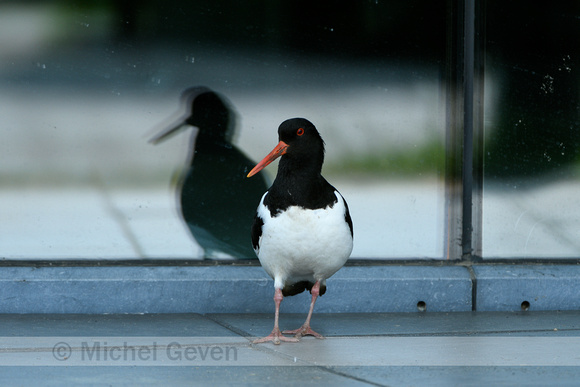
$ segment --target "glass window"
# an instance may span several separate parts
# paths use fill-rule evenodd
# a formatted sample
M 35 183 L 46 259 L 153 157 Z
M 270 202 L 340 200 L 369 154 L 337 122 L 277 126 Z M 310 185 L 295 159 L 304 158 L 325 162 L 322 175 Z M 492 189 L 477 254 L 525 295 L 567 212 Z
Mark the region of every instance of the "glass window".
M 448 17 L 445 3 L 422 1 L 396 2 L 371 1 L 346 3 L 297 1 L 190 1 L 137 2 L 63 1 L 4 1 L 0 6 L 0 115 L 3 119 L 0 166 L 2 215 L 0 226 L 2 256 L 7 259 L 201 258 L 208 253 L 195 242 L 182 217 L 179 195 L 192 156 L 196 160 L 192 142 L 202 131 L 200 121 L 188 121 L 190 127 L 155 145 L 149 141 L 161 132 L 189 118 L 192 91 L 212 90 L 227 109 L 228 140 L 256 163 L 277 144 L 277 126 L 288 117 L 304 116 L 316 124 L 328 148 L 323 174 L 348 200 L 355 228 L 354 258 L 444 258 L 445 224 L 445 156 L 447 96 L 446 82 Z M 563 98 L 578 98 L 574 88 L 562 93 L 559 86 L 572 79 L 573 52 L 558 52 L 559 68 L 531 69 L 526 63 L 518 66 L 536 72 L 546 89 L 538 89 L 542 98 L 557 96 L 564 110 Z M 550 156 L 552 165 L 568 163 L 575 148 L 566 126 L 564 133 L 555 133 L 539 158 L 542 167 Z M 248 192 L 236 183 L 220 191 L 209 191 L 223 174 L 195 181 L 207 186 L 209 211 L 218 214 L 223 209 L 210 200 L 221 194 Z M 234 225 L 223 237 L 249 234 L 250 221 Z M 520 219 L 521 226 L 532 221 L 543 214 L 530 211 Z M 523 189 L 511 183 L 499 187 L 517 194 Z M 516 119 L 531 127 L 530 118 L 514 112 Z M 559 118 L 572 126 L 570 108 Z M 576 34 L 571 32 L 565 47 L 573 48 Z M 493 90 L 498 100 L 504 97 L 500 86 Z M 497 159 L 490 141 L 489 162 Z M 267 170 L 269 180 L 276 174 L 274 165 Z M 489 141 L 502 138 L 499 127 Z M 501 109 L 492 113 L 501 121 Z M 549 223 L 535 227 L 543 232 Z M 196 152 L 201 152 L 202 141 L 198 141 Z M 506 76 L 490 67 L 490 73 Z M 257 204 L 259 196 L 248 197 Z
M 578 193 L 580 186 L 579 174 L 580 124 L 579 116 L 580 82 L 578 67 L 580 36 L 578 32 L 579 4 L 575 2 L 534 6 L 521 2 L 487 1 L 485 84 L 485 121 L 483 213 L 482 253 L 484 258 L 577 258 L 580 254 L 580 199 Z

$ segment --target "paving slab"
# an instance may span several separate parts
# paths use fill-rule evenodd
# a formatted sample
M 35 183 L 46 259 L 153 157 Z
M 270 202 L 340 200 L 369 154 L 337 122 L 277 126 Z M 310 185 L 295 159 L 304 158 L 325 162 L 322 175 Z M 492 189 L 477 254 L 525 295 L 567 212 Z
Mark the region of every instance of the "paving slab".
M 415 336 L 444 335 L 448 336 L 459 335 L 501 335 L 505 334 L 516 335 L 580 335 L 580 311 L 547 312 L 498 312 L 408 313 L 338 314 L 326 313 L 314 313 L 312 320 L 312 328 L 326 337 L 371 336 Z M 273 313 L 269 314 L 210 314 L 206 316 L 219 323 L 244 335 L 258 337 L 267 335 L 271 331 L 273 323 Z M 301 314 L 280 314 L 280 329 L 296 329 L 305 321 L 306 313 Z
M 272 315 L 252 314 L 234 314 L 78 315 L 22 315 L 0 314 L 0 330 L 5 337 L 0 344 L 0 357 L 4 358 L 0 381 L 5 385 L 104 384 L 108 385 L 197 384 L 228 385 L 295 385 L 299 384 L 374 385 L 396 386 L 429 385 L 576 385 L 580 372 L 580 311 L 564 311 L 560 312 L 489 312 L 354 314 L 318 314 L 313 321 L 318 329 L 328 337 L 323 340 L 307 337 L 299 343 L 267 344 L 251 344 L 250 337 L 258 329 L 268 334 L 273 320 Z M 33 366 L 60 354 L 51 345 L 54 340 L 66 341 L 83 340 L 93 343 L 107 339 L 111 354 L 119 354 L 120 342 L 136 343 L 146 349 L 160 351 L 154 362 L 149 359 L 126 366 L 127 360 L 115 358 L 104 361 L 77 357 L 83 355 L 83 346 L 74 346 L 69 359 L 53 360 L 52 366 Z M 238 357 L 234 365 L 223 360 L 205 364 L 198 358 L 185 360 L 167 356 L 168 343 L 162 340 L 174 340 L 186 347 L 204 346 L 206 351 L 226 345 L 233 347 Z M 305 315 L 284 315 L 281 321 L 301 323 Z
M 315 365 L 328 366 L 447 366 L 451 367 L 460 366 L 571 366 L 580 367 L 580 359 L 577 355 L 580 347 L 580 337 L 522 337 L 470 336 L 376 337 L 352 337 L 346 337 L 319 339 L 310 337 L 301 339 L 300 345 L 275 345 L 271 343 L 259 344 L 267 347 L 279 354 Z
M 256 366 L 251 367 L 153 367 L 2 367 L 0 378 L 3 386 L 21 386 L 26 385 L 49 386 L 75 385 L 122 386 L 148 385 L 157 386 L 161 385 L 182 386 L 202 385 L 207 386 L 250 386 L 295 385 L 318 386 L 323 384 L 337 386 L 366 386 L 373 385 L 339 371 L 331 371 L 315 367 Z
M 367 382 L 375 385 L 388 386 L 439 386 L 443 387 L 456 386 L 536 386 L 540 387 L 551 386 L 577 386 L 580 379 L 580 367 L 529 367 L 525 366 L 511 367 L 504 366 L 494 367 L 473 366 L 459 367 L 434 367 L 430 366 L 424 367 L 404 366 L 382 367 L 360 367 L 332 367 L 332 370 L 350 375 L 354 377 L 363 377 Z
M 206 337 L 234 337 L 239 335 L 200 314 L 62 314 L 0 314 L 0 336 L 29 337 L 68 336 L 74 337 L 93 336 L 124 336 L 128 337 L 141 336 L 179 337 L 183 336 Z

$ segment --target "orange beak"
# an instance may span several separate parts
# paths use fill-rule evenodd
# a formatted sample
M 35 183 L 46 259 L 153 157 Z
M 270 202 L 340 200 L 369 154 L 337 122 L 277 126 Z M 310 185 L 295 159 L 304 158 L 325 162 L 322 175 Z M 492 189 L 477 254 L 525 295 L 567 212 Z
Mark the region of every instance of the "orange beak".
M 260 171 L 276 159 L 286 153 L 288 146 L 284 141 L 280 141 L 274 149 L 261 161 L 249 172 L 247 176 L 248 178 L 254 175 Z

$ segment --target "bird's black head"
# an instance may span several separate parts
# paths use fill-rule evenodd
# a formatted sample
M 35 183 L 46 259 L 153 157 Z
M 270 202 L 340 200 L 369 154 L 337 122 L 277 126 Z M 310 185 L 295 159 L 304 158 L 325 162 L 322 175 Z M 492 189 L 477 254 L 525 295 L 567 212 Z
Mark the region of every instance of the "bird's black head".
M 282 155 L 279 166 L 279 170 L 285 170 L 319 174 L 321 170 L 324 158 L 324 142 L 314 125 L 309 121 L 303 118 L 293 118 L 285 121 L 278 127 L 279 141 L 278 145 L 247 175 L 250 177 Z
M 302 118 L 293 118 L 282 122 L 278 129 L 279 139 L 288 145 L 285 155 L 292 157 L 299 155 L 308 159 L 316 156 L 324 158 L 324 142 L 315 126 L 309 120 Z
M 305 171 L 310 170 L 317 174 L 320 173 L 324 159 L 324 142 L 316 128 L 311 122 L 303 118 L 293 118 L 285 121 L 280 125 L 278 131 L 279 135 L 279 139 L 288 145 L 285 153 L 280 161 L 279 168 L 297 171 Z

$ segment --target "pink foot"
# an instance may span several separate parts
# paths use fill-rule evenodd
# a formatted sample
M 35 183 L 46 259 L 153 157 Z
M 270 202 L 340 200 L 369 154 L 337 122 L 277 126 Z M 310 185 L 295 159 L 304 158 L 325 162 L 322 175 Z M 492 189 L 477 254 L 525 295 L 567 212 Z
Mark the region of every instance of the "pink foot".
M 253 341 L 254 344 L 262 343 L 272 341 L 274 345 L 279 345 L 281 341 L 288 342 L 299 342 L 299 338 L 292 338 L 284 336 L 282 334 L 279 329 L 275 328 L 274 328 L 270 335 L 267 336 L 263 338 L 259 339 Z
M 294 337 L 298 339 L 300 338 L 308 335 L 313 336 L 319 339 L 324 339 L 324 337 L 310 328 L 310 326 L 303 325 L 303 326 L 295 330 L 286 330 L 282 332 L 286 334 L 292 334 L 296 336 Z

